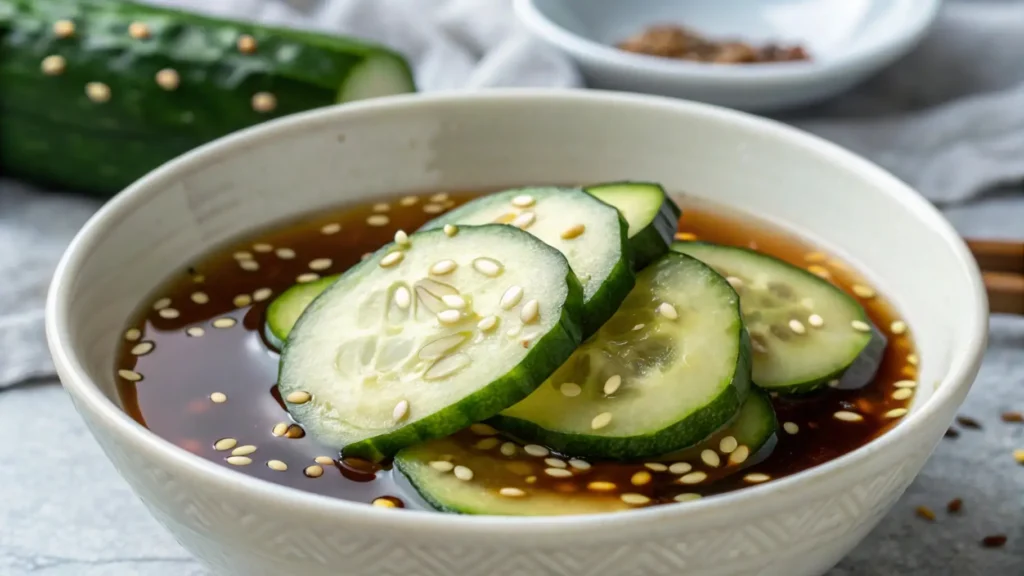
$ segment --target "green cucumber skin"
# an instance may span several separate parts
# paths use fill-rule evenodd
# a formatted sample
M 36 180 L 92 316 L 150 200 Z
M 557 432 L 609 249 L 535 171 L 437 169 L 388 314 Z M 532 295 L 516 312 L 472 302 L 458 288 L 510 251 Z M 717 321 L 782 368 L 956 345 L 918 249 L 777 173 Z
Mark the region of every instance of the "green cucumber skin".
M 583 286 L 567 264 L 566 282 L 568 289 L 558 324 L 547 334 L 532 344 L 532 349 L 513 370 L 457 403 L 390 433 L 381 435 L 347 445 L 342 450 L 343 456 L 353 456 L 376 462 L 392 457 L 401 449 L 423 441 L 447 436 L 474 423 L 481 422 L 525 398 L 544 382 L 548 376 L 568 359 L 582 341 Z M 342 275 L 358 273 L 362 266 L 376 266 L 379 259 L 393 248 L 394 244 L 387 244 L 370 257 L 351 268 Z M 288 353 L 288 339 L 282 351 L 282 364 Z M 494 227 L 504 229 L 504 225 L 491 224 L 472 228 Z M 443 234 L 443 230 L 435 230 L 435 234 Z M 540 240 L 530 236 L 537 242 L 545 246 Z
M 620 212 L 618 216 L 621 242 L 620 249 L 625 258 L 621 259 L 613 268 L 605 282 L 584 306 L 583 327 L 583 339 L 587 338 L 595 332 L 617 311 L 619 306 L 635 284 L 635 276 L 630 242 L 628 236 L 628 224 Z M 458 224 L 468 214 L 473 213 L 476 209 L 471 201 L 455 209 L 427 222 L 419 230 L 439 229 L 448 224 Z M 536 191 L 537 187 L 522 187 L 502 191 L 495 193 L 509 196 Z M 583 190 L 579 188 L 564 188 L 572 191 Z M 494 195 L 487 195 L 476 200 L 485 199 Z M 608 205 L 595 197 L 594 199 L 603 204 Z
M 309 292 L 316 291 L 316 297 L 341 277 L 340 273 L 324 277 L 311 283 L 294 285 L 274 299 L 268 307 L 265 314 L 266 318 L 264 325 L 264 337 L 275 349 L 282 350 L 293 326 L 289 326 L 286 332 L 282 326 L 276 326 L 272 320 L 278 315 L 278 308 L 286 306 L 294 306 L 294 302 L 291 297 L 292 290 L 301 290 Z M 296 318 L 302 315 L 300 311 Z
M 850 389 L 860 388 L 871 382 L 876 375 L 888 344 L 888 339 L 878 328 L 857 301 L 837 287 L 833 287 L 836 297 L 847 300 L 861 310 L 861 320 L 871 326 L 871 338 L 850 365 L 822 377 L 783 385 L 767 387 L 752 383 L 760 388 L 781 394 L 798 396 L 813 393 L 828 385 L 829 381 L 840 380 L 839 388 Z M 714 243 L 699 241 L 688 242 L 676 242 L 670 247 L 674 251 L 686 254 L 684 247 L 688 245 L 722 247 Z M 780 260 L 778 260 L 795 271 L 816 282 L 827 282 L 810 272 L 801 268 Z M 726 246 L 727 248 L 751 253 L 763 258 L 768 255 L 744 247 Z
M 732 435 L 740 445 L 744 445 L 749 448 L 751 456 L 756 455 L 775 435 L 778 428 L 778 423 L 774 408 L 768 393 L 758 388 L 752 387 L 744 404 L 733 419 L 710 436 L 695 444 L 655 458 L 658 462 L 667 462 L 684 461 L 691 458 L 699 457 L 699 454 L 704 448 L 718 450 L 718 443 L 723 435 Z M 757 430 L 750 430 L 747 422 L 743 422 L 742 418 L 756 418 Z
M 682 213 L 681 209 L 665 192 L 660 185 L 644 182 L 623 181 L 604 183 L 584 188 L 589 194 L 606 187 L 613 187 L 637 185 L 656 186 L 665 194 L 665 200 L 662 204 L 654 220 L 647 226 L 629 239 L 633 261 L 633 270 L 641 270 L 668 251 L 670 245 L 673 241 Z
M 730 421 L 742 405 L 751 389 L 752 352 L 749 336 L 740 320 L 737 326 L 740 342 L 737 366 L 730 386 L 713 401 L 697 412 L 661 430 L 648 434 L 622 438 L 614 438 L 557 432 L 548 430 L 528 421 L 499 414 L 489 421 L 492 425 L 514 437 L 547 446 L 563 455 L 625 461 L 654 457 L 689 446 L 708 437 L 721 428 L 723 422 Z
M 383 47 L 326 35 L 214 18 L 123 1 L 105 0 L 0 0 L 0 77 L 4 86 L 4 97 L 0 102 L 0 121 L 4 126 L 0 163 L 9 173 L 42 183 L 106 195 L 117 192 L 148 171 L 194 147 L 227 134 L 276 117 L 337 103 L 339 92 L 350 72 L 369 57 L 393 58 L 408 74 L 408 91 L 416 90 L 410 70 L 402 57 Z M 263 90 L 276 96 L 278 107 L 268 114 L 252 110 L 251 96 Z M 85 84 L 95 81 L 108 85 L 112 96 L 106 103 L 94 103 L 85 96 Z M 180 85 L 173 91 L 163 90 L 154 82 L 157 71 L 171 67 L 180 75 Z M 67 61 L 64 73 L 50 77 L 41 72 L 40 62 L 49 55 L 60 55 Z M 77 30 L 70 38 L 57 38 L 52 25 L 62 19 L 72 20 Z M 253 55 L 239 52 L 236 39 L 244 33 L 254 37 L 258 47 Z M 131 37 L 126 30 L 132 22 L 146 23 L 151 35 L 143 40 Z M 64 142 L 67 133 L 79 135 L 80 143 Z M 59 155 L 49 150 L 50 146 L 75 153 Z

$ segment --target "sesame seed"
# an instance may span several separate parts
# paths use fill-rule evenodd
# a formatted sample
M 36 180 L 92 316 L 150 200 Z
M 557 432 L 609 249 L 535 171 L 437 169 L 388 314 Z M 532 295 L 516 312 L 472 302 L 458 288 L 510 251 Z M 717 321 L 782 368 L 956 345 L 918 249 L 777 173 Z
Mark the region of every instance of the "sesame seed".
M 1007 540 L 1007 536 L 1002 534 L 996 535 L 990 535 L 983 538 L 981 543 L 983 547 L 988 548 L 998 548 L 1002 547 L 1006 544 Z
M 567 468 L 567 463 L 561 459 L 550 457 L 544 459 L 545 465 L 546 463 L 549 467 L 556 468 Z
M 582 235 L 585 231 L 585 224 L 577 224 L 570 227 L 563 231 L 560 235 L 561 239 L 569 240 L 574 239 Z
M 806 334 L 806 329 L 804 325 L 800 321 L 795 319 L 791 319 L 788 323 L 789 328 L 796 334 L 801 335 Z
M 504 310 L 509 310 L 519 303 L 522 297 L 524 292 L 523 288 L 517 285 L 514 285 L 508 288 L 501 298 L 499 304 Z
M 559 389 L 561 394 L 567 397 L 576 397 L 580 395 L 583 389 L 577 384 L 569 382 L 567 382 L 560 385 Z
M 294 391 L 289 393 L 285 398 L 287 402 L 295 404 L 303 404 L 310 401 L 312 397 L 310 393 L 305 391 Z
M 281 437 L 283 436 L 288 432 L 289 424 L 285 422 L 280 422 L 273 427 L 272 431 L 272 435 L 276 437 Z
M 514 206 L 521 208 L 526 208 L 535 205 L 535 200 L 533 196 L 523 194 L 525 195 L 518 195 L 513 198 L 511 202 Z
M 233 318 L 227 317 L 224 317 L 216 319 L 212 322 L 212 327 L 220 329 L 225 329 L 230 328 L 236 325 L 237 321 Z
M 744 480 L 749 483 L 762 483 L 767 481 L 771 479 L 768 475 L 760 473 L 751 473 L 744 476 Z
M 138 344 L 133 347 L 130 351 L 132 355 L 138 356 L 142 356 L 152 352 L 155 347 L 155 344 L 149 341 L 145 341 Z
M 251 458 L 244 456 L 231 456 L 226 458 L 226 461 L 230 464 L 236 466 L 243 466 L 251 464 L 252 462 Z
M 321 466 L 313 464 L 304 469 L 304 475 L 311 478 L 317 478 L 323 476 L 324 470 Z
M 252 302 L 252 297 L 247 294 L 241 294 L 233 297 L 233 305 L 238 308 L 249 306 Z
M 286 471 L 288 467 L 283 461 L 279 460 L 271 460 L 267 462 L 268 469 L 269 468 L 276 471 Z
M 227 395 L 221 392 L 214 392 L 209 395 L 211 401 L 215 403 L 222 403 L 226 402 L 228 398 Z
M 962 499 L 958 498 L 955 498 L 947 503 L 947 511 L 951 513 L 957 513 L 961 511 L 963 503 Z
M 520 312 L 520 319 L 525 324 L 534 323 L 539 317 L 539 303 L 536 299 L 532 299 L 524 304 Z
M 744 445 L 740 445 L 729 455 L 728 462 L 731 465 L 739 465 L 746 461 L 750 454 L 750 450 L 748 446 Z
M 288 260 L 296 258 L 296 253 L 293 249 L 287 248 L 279 248 L 275 250 L 275 253 L 279 259 Z
M 442 205 L 434 203 L 429 203 L 423 205 L 422 209 L 425 213 L 430 214 L 437 214 L 444 211 L 444 207 Z
M 218 451 L 225 451 L 233 449 L 237 444 L 237 440 L 233 438 L 227 437 L 229 438 L 223 438 L 219 440 L 214 443 L 214 449 Z
M 664 472 L 668 470 L 668 466 L 662 463 L 656 462 L 649 462 L 644 464 L 645 467 L 650 470 L 656 472 Z
M 157 311 L 169 307 L 172 303 L 170 298 L 165 298 L 167 297 L 156 300 L 153 305 L 153 309 Z
M 805 261 L 812 263 L 824 262 L 827 258 L 827 255 L 822 252 L 816 251 L 811 252 L 807 252 L 804 256 Z
M 408 234 L 403 230 L 399 229 L 399 230 L 395 232 L 394 238 L 394 242 L 398 245 L 404 247 L 409 246 L 410 242 Z
M 239 267 L 244 270 L 250 272 L 259 270 L 259 263 L 254 260 L 243 260 L 239 262 Z
M 1024 449 L 1017 449 L 1013 451 L 1013 456 L 1016 462 L 1020 464 L 1024 465 Z
M 377 498 L 372 501 L 372 506 L 382 508 L 397 508 L 397 504 L 388 498 Z
M 887 411 L 884 415 L 887 418 L 892 419 L 899 418 L 907 414 L 908 410 L 905 408 L 898 408 Z
M 840 380 L 838 379 L 833 379 L 829 381 L 828 380 L 827 385 L 831 388 L 838 388 L 840 385 Z
M 419 200 L 419 198 L 415 196 L 406 196 L 400 199 L 399 204 L 402 206 L 408 207 L 416 204 Z
M 273 246 L 269 244 L 265 243 L 257 243 L 253 245 L 253 251 L 261 253 L 268 253 L 273 251 Z
M 136 341 L 140 338 L 142 334 L 140 330 L 136 328 L 131 328 L 125 331 L 124 338 L 128 341 Z
M 367 217 L 366 222 L 369 225 L 375 227 L 381 227 L 385 226 L 390 223 L 390 218 L 388 216 L 381 214 L 375 214 Z
M 907 326 L 905 322 L 898 320 L 891 323 L 890 328 L 891 333 L 895 335 L 900 335 L 905 333 L 907 329 Z
M 797 434 L 799 431 L 799 427 L 796 423 L 792 422 L 786 422 L 783 424 L 783 428 L 788 434 L 793 435 Z
M 408 414 L 410 406 L 408 400 L 403 399 L 396 404 L 393 410 L 392 416 L 395 421 L 400 421 L 404 419 Z
M 502 496 L 515 498 L 524 496 L 527 494 L 522 490 L 517 488 L 511 487 L 504 487 L 499 490 L 499 494 Z
M 440 203 L 445 202 L 449 200 L 449 194 L 441 192 L 443 193 L 437 193 L 433 195 L 429 198 L 430 201 Z
M 512 220 L 511 224 L 516 227 L 524 230 L 531 226 L 535 221 L 536 217 L 534 212 L 528 211 L 520 214 Z
M 670 320 L 675 320 L 679 317 L 676 308 L 671 304 L 666 302 L 662 302 L 657 308 L 657 312 L 666 318 Z
M 251 454 L 257 451 L 257 447 L 253 445 L 244 445 L 236 448 L 230 453 L 234 456 L 246 456 Z
M 254 111 L 261 113 L 268 113 L 274 110 L 277 106 L 277 101 L 275 96 L 268 92 L 258 92 L 252 96 L 251 104 Z
M 74 35 L 75 31 L 75 26 L 73 22 L 69 20 L 59 20 L 53 24 L 53 33 L 59 38 L 68 38 Z
M 620 495 L 620 499 L 624 502 L 631 505 L 643 505 L 649 503 L 650 499 L 646 496 L 640 494 L 632 493 L 625 493 Z
M 209 302 L 209 297 L 206 293 L 202 292 L 195 292 L 190 295 L 191 301 L 195 303 L 200 305 L 205 304 Z
M 511 457 L 515 455 L 517 451 L 517 448 L 515 444 L 511 442 L 506 442 L 501 445 L 499 449 L 500 453 L 507 457 Z
M 480 450 L 488 450 L 492 449 L 496 447 L 500 444 L 501 440 L 496 437 L 491 437 L 487 438 L 484 438 L 478 441 L 473 447 Z
M 145 23 L 139 22 L 132 22 L 128 28 L 128 32 L 131 37 L 135 39 L 147 39 L 150 35 L 149 27 Z
M 404 258 L 404 252 L 398 251 L 389 253 L 380 260 L 379 265 L 383 268 L 387 268 L 395 265 L 401 262 Z
M 819 265 L 812 265 L 807 267 L 808 271 L 817 276 L 828 279 L 827 278 L 831 275 L 827 268 Z
M 875 297 L 876 293 L 871 287 L 859 284 L 854 284 L 851 288 L 855 295 L 863 299 L 870 299 Z
M 709 449 L 706 449 L 701 452 L 701 458 L 704 463 L 708 466 L 714 468 L 718 468 L 721 464 L 721 459 L 717 452 Z
M 834 413 L 833 416 L 835 419 L 848 422 L 859 422 L 863 420 L 863 418 L 861 415 L 850 411 L 842 410 Z
M 118 370 L 118 375 L 123 379 L 132 382 L 137 382 L 143 379 L 142 375 L 134 371 L 125 369 Z
M 605 395 L 611 395 L 615 393 L 621 386 L 622 380 L 621 376 L 616 374 L 608 378 L 603 387 L 603 391 Z
M 547 456 L 551 453 L 548 449 L 542 446 L 534 444 L 528 444 L 524 446 L 524 450 L 528 455 L 542 458 Z
M 44 58 L 41 62 L 41 69 L 43 73 L 49 76 L 54 76 L 62 74 L 66 68 L 66 62 L 65 58 L 59 55 L 51 55 Z
M 614 483 L 605 481 L 596 481 L 588 483 L 587 488 L 592 491 L 601 492 L 606 492 L 613 491 L 617 489 L 617 487 Z
M 437 313 L 437 319 L 442 324 L 449 324 L 447 325 L 458 323 L 462 318 L 462 313 L 457 310 L 448 309 Z
M 159 87 L 165 90 L 170 91 L 176 90 L 180 84 L 180 76 L 176 70 L 168 68 L 164 68 L 157 72 L 155 76 L 155 81 Z
M 915 510 L 916 515 L 920 517 L 929 521 L 935 521 L 936 517 L 935 513 L 929 508 L 925 506 L 918 506 Z
M 456 270 L 457 264 L 454 260 L 446 259 L 437 262 L 430 267 L 429 272 L 434 275 L 446 275 Z
M 870 332 L 871 328 L 869 324 L 859 320 L 855 320 L 851 322 L 852 329 L 862 332 Z
M 454 237 L 458 233 L 459 229 L 455 226 L 450 224 L 446 224 L 443 228 L 445 235 L 449 237 Z
M 496 327 L 498 321 L 497 317 L 492 315 L 483 318 L 478 322 L 477 327 L 482 331 L 489 331 Z
M 389 212 L 391 209 L 390 205 L 386 203 L 377 203 L 373 205 L 372 210 L 380 213 Z
M 320 279 L 320 275 L 314 272 L 310 272 L 301 274 L 296 277 L 296 283 L 308 283 L 313 282 Z
M 739 289 L 743 287 L 744 283 L 742 279 L 738 277 L 732 276 L 727 276 L 726 279 L 729 284 L 735 289 Z
M 257 47 L 257 43 L 253 36 L 246 34 L 241 34 L 237 40 L 236 46 L 239 51 L 246 54 L 251 54 L 255 52 Z
M 252 296 L 253 300 L 259 302 L 264 301 L 268 299 L 272 296 L 273 292 L 270 288 L 261 288 L 254 291 Z
M 1001 413 L 1001 421 L 1008 423 L 1024 423 L 1024 413 L 1013 411 Z
M 631 484 L 638 486 L 642 486 L 647 484 L 652 481 L 652 477 L 649 471 L 639 471 L 632 475 L 631 480 Z
M 573 473 L 569 470 L 560 468 L 547 468 L 543 471 L 548 475 L 557 478 L 565 478 L 572 477 Z
M 738 442 L 736 438 L 730 435 L 722 438 L 719 443 L 719 451 L 725 454 L 730 454 L 735 451 L 738 446 Z
M 484 436 L 493 436 L 498 434 L 498 431 L 496 429 L 489 425 L 481 423 L 475 423 L 469 426 L 470 431 L 477 435 Z
M 912 388 L 900 388 L 895 391 L 891 394 L 892 399 L 897 400 L 906 400 L 913 396 L 914 392 Z
M 911 365 L 914 366 L 918 365 L 919 361 L 918 355 L 914 354 L 908 354 L 906 358 L 906 362 Z
M 698 238 L 696 234 L 685 232 L 677 232 L 674 236 L 675 239 L 681 241 L 693 241 Z
M 333 466 L 335 462 L 333 457 L 327 456 L 318 456 L 313 460 L 317 463 L 322 465 Z
M 285 436 L 290 439 L 297 439 L 305 437 L 305 431 L 302 427 L 298 425 L 293 424 L 289 426 Z
M 816 314 L 811 314 L 808 318 L 808 324 L 815 328 L 820 328 L 824 326 L 824 319 L 820 315 Z
M 570 459 L 568 463 L 571 468 L 582 471 L 588 470 L 591 468 L 591 464 L 586 461 L 578 459 Z
M 692 470 L 692 466 L 688 463 L 684 462 L 677 462 L 668 467 L 668 471 L 673 474 L 680 475 L 686 474 Z
M 333 262 L 330 258 L 319 258 L 311 261 L 308 265 L 310 269 L 318 271 L 322 271 L 330 268 Z
M 473 471 L 469 468 L 464 466 L 459 465 L 454 467 L 453 472 L 454 476 L 458 479 L 464 481 L 469 481 L 473 479 L 474 475 Z
M 430 467 L 437 471 L 444 473 L 451 472 L 454 468 L 454 464 L 448 461 L 431 461 L 429 464 Z
M 682 493 L 672 498 L 677 502 L 687 502 L 701 499 L 702 496 L 700 494 L 692 493 Z
M 613 416 L 610 412 L 603 412 L 592 419 L 591 425 L 592 429 L 597 430 L 604 428 L 610 424 Z
M 696 471 L 684 475 L 680 477 L 677 481 L 678 483 L 690 485 L 700 483 L 707 479 L 707 474 L 701 471 Z

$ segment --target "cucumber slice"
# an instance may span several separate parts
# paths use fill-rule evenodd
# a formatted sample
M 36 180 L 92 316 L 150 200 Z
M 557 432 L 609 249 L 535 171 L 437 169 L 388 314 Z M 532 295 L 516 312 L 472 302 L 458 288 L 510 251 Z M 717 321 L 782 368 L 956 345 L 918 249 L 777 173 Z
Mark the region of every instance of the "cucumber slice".
M 639 273 L 636 286 L 617 313 L 535 392 L 494 419 L 494 424 L 516 437 L 552 447 L 559 452 L 573 456 L 624 460 L 664 454 L 700 442 L 729 421 L 737 412 L 748 393 L 750 381 L 750 346 L 740 315 L 738 296 L 723 277 L 694 259 L 670 252 Z
M 627 236 L 627 223 L 616 210 L 577 188 L 544 187 L 515 189 L 481 197 L 427 223 L 421 229 L 426 230 L 440 228 L 447 224 L 480 224 L 493 223 L 510 224 L 527 231 L 562 252 L 584 287 L 584 336 L 593 333 L 613 314 L 634 285 L 635 280 L 631 265 Z
M 529 457 L 519 449 L 516 456 L 508 457 L 498 455 L 495 450 L 474 450 L 450 437 L 420 444 L 404 449 L 395 456 L 394 464 L 427 503 L 441 511 L 465 514 L 512 515 L 560 515 L 611 512 L 631 508 L 615 494 L 578 490 L 570 494 L 556 489 L 561 482 L 544 474 L 536 458 Z M 464 481 L 455 476 L 452 469 L 438 462 L 448 462 L 473 470 L 473 481 Z M 527 484 L 524 477 L 529 473 L 537 476 L 533 484 Z M 503 495 L 502 488 L 513 488 L 522 492 L 507 492 Z
M 833 380 L 839 380 L 838 387 L 853 388 L 863 386 L 873 379 L 883 358 L 887 339 L 871 322 L 864 309 L 852 298 L 830 283 L 802 269 L 770 256 L 749 249 L 698 242 L 674 243 L 672 250 L 698 258 L 731 280 L 740 295 L 744 318 L 753 346 L 753 382 L 760 387 L 782 393 L 806 393 L 821 387 Z
M 670 245 L 673 241 L 681 214 L 681 210 L 671 199 L 659 184 L 642 182 L 616 182 L 596 185 L 585 188 L 588 193 L 617 208 L 627 221 L 630 246 L 633 255 L 634 269 L 642 269 L 668 251 Z
M 727 425 L 702 442 L 692 447 L 670 453 L 656 458 L 656 460 L 670 462 L 696 460 L 704 449 L 720 450 L 721 443 L 724 438 L 731 437 L 736 440 L 736 449 L 729 452 L 733 454 L 738 450 L 745 452 L 744 464 L 749 465 L 757 461 L 754 457 L 775 438 L 777 427 L 777 420 L 770 398 L 766 392 L 753 388 L 734 419 Z
M 318 440 L 349 455 L 377 461 L 421 440 L 442 437 L 491 416 L 525 397 L 566 360 L 581 340 L 582 288 L 562 254 L 535 238 L 511 226 L 462 227 L 452 237 L 440 230 L 417 233 L 404 246 L 388 245 L 345 273 L 306 308 L 292 330 L 282 354 L 279 387 L 289 412 Z
M 278 350 L 282 349 L 294 325 L 308 305 L 326 289 L 338 279 L 340 275 L 331 275 L 312 282 L 294 285 L 272 301 L 267 309 L 264 330 L 265 339 Z

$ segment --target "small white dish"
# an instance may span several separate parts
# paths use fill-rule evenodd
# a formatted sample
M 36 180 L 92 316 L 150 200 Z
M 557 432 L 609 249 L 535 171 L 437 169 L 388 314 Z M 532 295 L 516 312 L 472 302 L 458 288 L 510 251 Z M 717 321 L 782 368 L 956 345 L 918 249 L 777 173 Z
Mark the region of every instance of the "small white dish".
M 919 42 L 934 20 L 942 0 L 731 0 L 727 2 L 705 0 L 516 0 L 516 13 L 527 29 L 544 41 L 568 53 L 577 63 L 590 87 L 647 93 L 691 99 L 749 111 L 771 111 L 807 104 L 842 93 L 907 53 Z M 614 47 L 619 42 L 656 23 L 682 25 L 714 39 L 738 39 L 754 43 L 802 44 L 811 53 L 811 61 L 738 65 L 705 64 L 630 53 Z

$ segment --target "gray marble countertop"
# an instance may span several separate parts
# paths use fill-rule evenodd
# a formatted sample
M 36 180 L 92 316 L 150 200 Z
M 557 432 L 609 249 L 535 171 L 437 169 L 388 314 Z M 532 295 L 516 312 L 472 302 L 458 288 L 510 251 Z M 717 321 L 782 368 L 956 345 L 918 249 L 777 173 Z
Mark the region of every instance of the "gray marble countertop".
M 0 392 L 0 542 L 0 571 L 1 575 L 94 576 L 106 575 L 196 576 L 208 573 L 149 516 L 91 438 L 63 390 L 53 381 L 41 381 Z M 983 430 L 964 430 L 958 438 L 944 440 L 913 485 L 879 526 L 830 576 L 904 575 L 921 576 L 1011 576 L 1024 574 L 1024 467 L 1016 464 L 1011 455 L 1014 448 L 1024 448 L 1024 425 L 1001 423 L 998 415 L 1007 410 L 1024 410 L 1024 318 L 994 317 L 991 341 L 981 373 L 961 412 L 982 422 Z M 1024 198 L 1019 191 L 948 210 L 947 215 L 964 235 L 1024 238 Z M 979 541 L 988 534 L 1007 534 L 1007 546 L 999 549 L 983 549 Z M 915 516 L 914 509 L 922 504 L 935 510 L 939 516 L 932 524 Z M 956 497 L 964 499 L 963 512 L 953 516 L 945 512 L 945 503 Z M 26 425 L 23 414 L 39 414 Z

